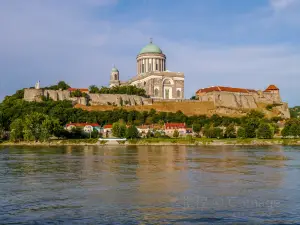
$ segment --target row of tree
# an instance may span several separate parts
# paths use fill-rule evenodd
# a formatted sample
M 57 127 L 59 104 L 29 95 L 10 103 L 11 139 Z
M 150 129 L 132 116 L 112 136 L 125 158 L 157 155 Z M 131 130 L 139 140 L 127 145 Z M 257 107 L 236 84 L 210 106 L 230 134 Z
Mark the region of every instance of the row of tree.
M 115 86 L 110 88 L 106 87 L 103 87 L 99 88 L 95 85 L 91 85 L 89 88 L 89 92 L 91 93 L 108 94 L 119 94 L 136 95 L 146 97 L 148 97 L 145 90 L 132 85 L 120 86 Z

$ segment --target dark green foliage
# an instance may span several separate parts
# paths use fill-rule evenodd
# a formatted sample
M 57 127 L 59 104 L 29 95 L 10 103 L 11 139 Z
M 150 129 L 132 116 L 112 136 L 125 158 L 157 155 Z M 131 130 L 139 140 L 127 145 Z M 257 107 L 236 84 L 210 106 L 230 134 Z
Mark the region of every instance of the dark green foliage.
M 189 99 L 192 100 L 199 100 L 199 97 L 197 96 L 193 96 Z
M 281 135 L 284 137 L 293 136 L 291 137 L 296 137 L 300 136 L 300 120 L 295 118 L 291 118 L 293 119 L 288 120 L 285 125 L 285 126 L 281 132 Z
M 231 124 L 227 126 L 225 131 L 224 136 L 226 138 L 235 138 L 236 136 L 236 132 L 234 124 Z
M 245 128 L 246 136 L 248 138 L 252 138 L 256 137 L 256 129 L 259 127 L 260 121 L 258 118 L 249 118 L 245 121 L 247 122 L 242 126 Z
M 199 134 L 202 128 L 200 124 L 193 124 L 192 129 L 193 127 L 193 132 L 196 133 L 197 136 L 199 136 Z
M 291 116 L 291 118 L 299 118 L 300 116 L 300 106 L 296 106 L 294 107 L 289 109 Z
M 99 93 L 99 88 L 95 85 L 91 85 L 89 88 L 89 92 L 92 93 Z
M 257 138 L 264 139 L 269 139 L 273 138 L 274 134 L 274 130 L 273 129 L 270 125 L 270 124 L 265 123 L 261 123 L 258 128 L 256 134 L 257 132 Z
M 133 126 L 129 126 L 126 131 L 126 138 L 129 139 L 134 139 L 139 138 L 139 134 L 138 130 L 135 126 L 131 125 Z
M 106 87 L 97 88 L 95 85 L 91 85 L 89 89 L 91 93 L 108 94 L 121 94 L 136 95 L 146 97 L 148 97 L 145 90 L 141 88 L 139 88 L 133 85 L 123 86 L 115 86 L 110 88 Z
M 179 131 L 178 130 L 174 130 L 173 135 L 174 138 L 178 138 L 179 136 Z
M 223 130 L 221 128 L 210 126 L 205 126 L 203 132 L 204 136 L 208 138 L 223 138 Z
M 124 138 L 126 134 L 126 127 L 125 123 L 121 122 L 115 122 L 117 123 L 113 123 L 112 130 L 113 137 L 114 136 L 120 138 Z
M 53 85 L 48 87 L 43 88 L 45 89 L 56 90 L 61 90 L 59 89 L 64 90 L 66 90 L 71 87 L 67 84 L 67 83 L 63 81 L 59 81 L 57 85 Z
M 72 97 L 87 97 L 87 94 L 83 92 L 82 92 L 78 89 L 76 90 L 71 92 L 70 95 Z
M 243 139 L 244 139 L 248 136 L 246 136 L 246 132 L 245 128 L 241 127 L 239 127 L 237 133 L 237 137 Z

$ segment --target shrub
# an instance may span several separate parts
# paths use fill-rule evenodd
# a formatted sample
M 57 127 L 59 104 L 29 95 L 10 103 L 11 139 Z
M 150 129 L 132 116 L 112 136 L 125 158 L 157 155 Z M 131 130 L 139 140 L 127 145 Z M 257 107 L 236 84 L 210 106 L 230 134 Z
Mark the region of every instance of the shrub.
M 236 136 L 236 132 L 234 124 L 231 124 L 227 126 L 225 132 L 224 136 L 227 138 L 235 138 Z
M 116 137 L 122 138 L 125 137 L 126 133 L 126 125 L 124 123 L 120 122 L 115 122 L 117 123 L 113 123 L 112 130 L 112 134 Z
M 126 138 L 131 139 L 139 138 L 139 134 L 138 130 L 135 126 L 131 125 L 133 126 L 128 127 L 126 131 Z
M 173 135 L 174 138 L 178 138 L 179 136 L 179 131 L 178 130 L 174 130 Z
M 257 138 L 264 139 L 269 139 L 273 138 L 274 134 L 274 131 L 270 125 L 266 123 L 262 123 L 259 126 L 258 130 L 257 128 Z
M 244 139 L 248 136 L 246 136 L 246 132 L 245 128 L 241 127 L 239 127 L 237 133 L 237 137 L 243 139 Z

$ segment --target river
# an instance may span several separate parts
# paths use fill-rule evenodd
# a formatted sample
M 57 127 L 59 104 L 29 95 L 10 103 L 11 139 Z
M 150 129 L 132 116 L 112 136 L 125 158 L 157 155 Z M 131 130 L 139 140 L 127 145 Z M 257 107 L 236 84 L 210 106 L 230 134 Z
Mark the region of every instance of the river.
M 274 146 L 270 147 L 186 146 L 120 146 L 116 147 L 100 146 L 67 146 L 63 147 L 0 147 L 0 224 L 187 224 L 300 224 L 300 147 Z

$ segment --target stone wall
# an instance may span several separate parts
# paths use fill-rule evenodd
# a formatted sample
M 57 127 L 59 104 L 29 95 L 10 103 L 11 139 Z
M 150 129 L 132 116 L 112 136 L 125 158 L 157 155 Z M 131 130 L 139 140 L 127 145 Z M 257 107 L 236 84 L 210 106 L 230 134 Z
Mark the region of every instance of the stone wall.
M 214 92 L 210 92 L 198 97 L 200 101 L 204 102 L 209 101 L 214 102 L 215 105 L 219 113 L 223 113 L 227 114 L 231 111 L 237 109 L 256 109 L 260 108 L 260 105 L 272 105 L 274 104 L 278 106 L 274 107 L 278 112 L 276 116 L 280 116 L 284 118 L 290 118 L 290 112 L 289 114 L 288 104 L 281 101 L 280 95 L 276 93 L 260 92 L 246 93 L 224 92 L 226 91 L 220 92 L 216 91 Z
M 148 105 L 152 104 L 152 99 L 144 98 L 140 96 L 133 95 L 117 94 L 89 94 L 89 103 L 92 105 L 115 105 L 119 106 L 126 105 L 132 106 L 133 105 Z
M 42 96 L 45 96 L 46 98 L 50 98 L 55 101 L 65 100 L 69 100 L 73 102 L 73 104 L 77 104 L 86 105 L 89 103 L 92 105 L 115 105 L 119 106 L 124 105 L 152 105 L 152 99 L 145 98 L 140 96 L 133 95 L 117 94 L 88 94 L 88 98 L 80 97 L 71 97 L 70 94 L 72 92 L 65 90 L 55 90 L 35 89 L 24 89 L 24 100 L 29 101 L 42 101 Z

